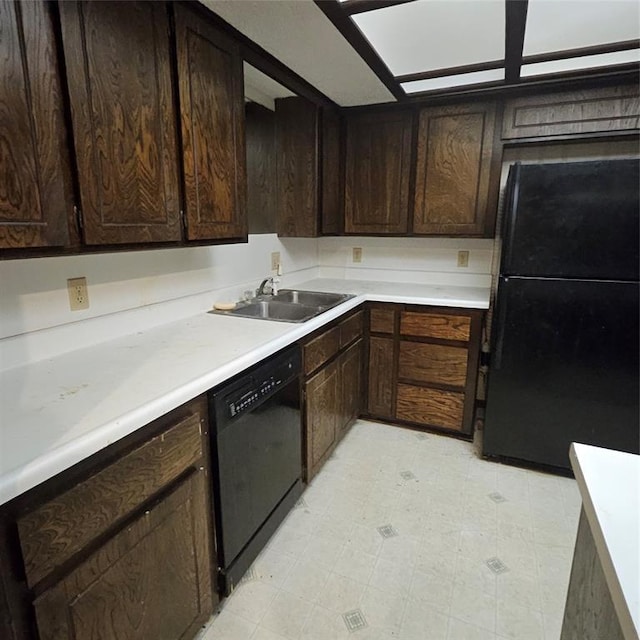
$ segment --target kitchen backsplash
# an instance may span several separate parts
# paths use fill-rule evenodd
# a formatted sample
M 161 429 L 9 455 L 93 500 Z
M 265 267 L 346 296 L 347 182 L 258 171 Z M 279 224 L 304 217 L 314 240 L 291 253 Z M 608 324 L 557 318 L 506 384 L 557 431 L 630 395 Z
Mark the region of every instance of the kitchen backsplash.
M 365 238 L 279 239 L 275 234 L 249 235 L 249 243 L 202 247 L 0 261 L 0 370 L 8 369 L 186 317 L 210 308 L 214 301 L 238 299 L 246 289 L 256 288 L 261 279 L 271 274 L 271 252 L 279 251 L 284 272 L 281 285 L 290 286 L 318 277 L 476 286 L 489 286 L 492 249 L 492 240 L 435 238 Z M 70 312 L 66 284 L 67 278 L 86 277 L 90 307 L 83 311 Z M 457 267 L 458 250 L 469 250 L 469 267 Z M 361 263 L 352 263 L 352 250 L 355 246 L 363 250 Z

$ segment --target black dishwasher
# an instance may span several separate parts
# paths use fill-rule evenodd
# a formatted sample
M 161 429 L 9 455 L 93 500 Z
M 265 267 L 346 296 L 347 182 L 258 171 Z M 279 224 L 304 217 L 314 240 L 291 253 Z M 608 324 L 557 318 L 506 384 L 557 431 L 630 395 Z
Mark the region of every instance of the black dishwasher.
M 299 374 L 301 361 L 299 347 L 294 347 L 280 353 L 244 372 L 209 393 L 209 410 L 213 420 L 212 456 L 215 500 L 217 504 L 216 520 L 220 589 L 228 596 L 302 493 L 302 457 Z

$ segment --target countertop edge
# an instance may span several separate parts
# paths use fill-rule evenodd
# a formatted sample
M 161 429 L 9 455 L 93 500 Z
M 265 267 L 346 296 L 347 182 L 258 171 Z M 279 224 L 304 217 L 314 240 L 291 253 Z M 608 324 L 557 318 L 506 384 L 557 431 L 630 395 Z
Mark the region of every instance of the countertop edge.
M 581 448 L 590 446 L 572 442 L 570 449 L 570 458 L 573 471 L 580 490 L 584 511 L 591 530 L 594 541 L 611 596 L 625 640 L 638 640 L 639 633 L 630 610 L 629 603 L 617 572 L 610 548 L 605 538 L 605 533 L 589 488 L 589 483 L 585 475 L 579 458 Z
M 25 465 L 8 471 L 0 477 L 0 507 L 100 451 L 194 398 L 310 334 L 366 302 L 380 302 L 486 310 L 489 306 L 488 293 L 486 301 L 478 301 L 462 298 L 444 298 L 436 295 L 428 296 L 397 294 L 377 294 L 373 292 L 365 292 L 354 296 L 332 309 L 304 323 L 290 325 L 292 329 L 285 334 L 272 339 L 237 358 L 217 367 L 205 375 L 201 375 L 178 386 L 172 391 L 128 410 L 73 440 L 73 455 L 69 456 L 70 442 L 66 443 L 35 458 Z M 243 319 L 249 322 L 264 322 L 263 320 Z

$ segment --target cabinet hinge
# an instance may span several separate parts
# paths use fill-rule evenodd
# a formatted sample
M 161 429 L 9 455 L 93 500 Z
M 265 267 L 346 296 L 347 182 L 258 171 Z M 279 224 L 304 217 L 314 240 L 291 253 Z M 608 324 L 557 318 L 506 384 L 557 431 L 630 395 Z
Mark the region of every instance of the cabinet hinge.
M 73 209 L 79 231 L 83 231 L 84 227 L 82 212 L 78 206 L 74 204 Z

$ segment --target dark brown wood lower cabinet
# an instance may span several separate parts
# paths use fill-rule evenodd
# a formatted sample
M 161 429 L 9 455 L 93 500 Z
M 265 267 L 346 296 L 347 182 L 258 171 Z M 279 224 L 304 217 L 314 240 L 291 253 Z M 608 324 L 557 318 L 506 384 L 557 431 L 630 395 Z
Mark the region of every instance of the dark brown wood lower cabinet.
M 470 435 L 472 430 L 479 355 L 482 314 L 481 310 L 373 303 L 369 309 L 368 414 L 372 417 L 409 424 L 414 426 L 449 430 Z
M 40 596 L 34 603 L 40 640 L 99 640 L 110 639 L 133 640 L 164 639 L 169 640 L 190 637 L 210 614 L 212 606 L 208 547 L 206 517 L 201 507 L 205 494 L 205 473 L 195 471 L 154 507 L 144 513 L 100 548 L 61 581 Z
M 341 391 L 340 386 L 340 369 L 338 361 L 333 361 L 308 380 L 306 384 L 307 463 L 308 477 L 313 477 L 330 454 L 336 441 L 341 409 L 340 402 Z
M 387 338 L 371 337 L 369 341 L 369 365 L 368 388 L 368 414 L 379 417 L 393 417 L 393 390 L 394 382 L 392 373 L 394 356 L 394 340 Z
M 364 314 L 359 310 L 345 319 L 338 321 L 303 345 L 303 356 L 306 379 L 304 383 L 304 412 L 306 459 L 306 471 L 305 478 L 307 482 L 314 476 L 329 457 L 340 440 L 360 414 L 362 406 L 363 356 L 362 322 Z

